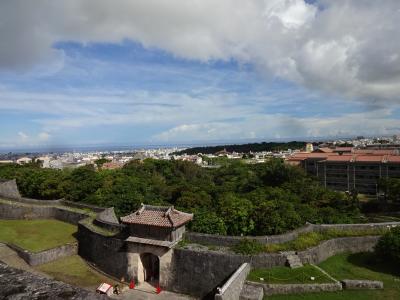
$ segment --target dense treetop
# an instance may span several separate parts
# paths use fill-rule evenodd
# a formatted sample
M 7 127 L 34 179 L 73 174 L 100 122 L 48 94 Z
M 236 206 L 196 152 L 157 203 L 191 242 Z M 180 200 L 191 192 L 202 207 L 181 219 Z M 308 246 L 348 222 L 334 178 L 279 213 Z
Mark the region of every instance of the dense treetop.
M 148 159 L 143 161 L 132 161 L 121 169 L 113 170 L 97 170 L 92 166 L 64 170 L 44 169 L 34 164 L 22 166 L 16 165 L 0 165 L 0 178 L 16 178 L 21 192 L 24 196 L 41 199 L 65 198 L 72 201 L 83 202 L 107 207 L 114 206 L 118 215 L 127 214 L 137 209 L 141 203 L 157 205 L 173 205 L 178 209 L 195 213 L 194 221 L 190 223 L 191 230 L 207 233 L 255 235 L 276 234 L 301 226 L 307 221 L 314 223 L 326 223 L 351 222 L 358 214 L 357 204 L 350 197 L 324 188 L 315 180 L 307 175 L 299 168 L 286 165 L 280 159 L 272 159 L 266 163 L 251 165 L 236 160 L 217 169 L 202 168 L 190 162 L 157 160 Z
M 298 141 L 292 141 L 290 142 L 272 142 L 252 143 L 235 145 L 227 145 L 209 146 L 197 147 L 189 148 L 175 153 L 178 154 L 185 154 L 192 155 L 200 153 L 205 154 L 213 154 L 220 151 L 225 150 L 229 152 L 246 153 L 252 152 L 275 151 L 281 151 L 289 149 L 300 149 L 305 148 L 306 142 Z

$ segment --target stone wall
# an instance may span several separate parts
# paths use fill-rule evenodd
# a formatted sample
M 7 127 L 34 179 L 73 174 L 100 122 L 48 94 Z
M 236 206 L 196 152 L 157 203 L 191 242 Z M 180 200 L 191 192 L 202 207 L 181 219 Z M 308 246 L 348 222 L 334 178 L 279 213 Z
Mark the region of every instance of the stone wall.
M 255 268 L 268 268 L 276 266 L 284 266 L 286 261 L 285 255 L 277 254 L 262 254 L 254 256 L 220 252 L 214 251 L 207 251 L 184 249 L 174 249 L 171 266 L 171 277 L 166 289 L 178 292 L 192 294 L 198 297 L 204 297 L 213 299 L 218 287 L 222 286 L 237 269 L 244 263 L 250 263 Z
M 84 224 L 78 222 L 78 231 L 77 235 L 78 243 L 78 254 L 85 259 L 92 263 L 102 271 L 115 277 L 120 279 L 124 277 L 125 281 L 130 279 L 129 274 L 127 274 L 128 264 L 128 259 L 126 246 L 124 240 L 114 237 L 105 236 L 99 233 L 94 232 Z
M 350 280 L 346 279 L 341 281 L 344 290 L 345 289 L 384 289 L 383 282 L 379 281 L 363 280 Z
M 105 210 L 105 208 L 89 204 L 82 203 L 70 201 L 65 200 L 61 200 L 61 204 L 65 205 L 66 206 L 82 209 L 87 209 L 96 212 L 101 212 Z
M 210 234 L 206 234 L 194 232 L 185 232 L 184 238 L 190 242 L 208 245 L 227 246 L 232 246 L 238 243 L 244 239 L 250 239 L 255 240 L 263 244 L 268 244 L 288 242 L 297 238 L 299 234 L 314 231 L 314 227 L 317 225 L 307 224 L 302 227 L 287 233 L 279 235 L 263 236 L 227 236 Z
M 55 207 L 54 209 L 53 207 L 54 214 L 54 218 L 58 220 L 66 222 L 72 224 L 77 225 L 79 221 L 88 217 L 88 215 L 86 214 L 68 210 L 57 207 Z
M 12 201 L 5 202 L 0 202 L 0 219 L 48 219 L 52 218 L 73 224 L 77 224 L 81 220 L 87 217 L 88 215 L 81 213 L 64 209 L 58 207 L 39 205 L 29 205 Z
M 50 249 L 35 253 L 29 251 L 21 248 L 13 244 L 6 243 L 8 247 L 12 248 L 13 250 L 17 252 L 18 256 L 25 260 L 29 265 L 34 266 L 43 264 L 65 257 L 77 254 L 78 247 L 76 243 L 64 245 Z
M 54 217 L 54 208 L 52 207 L 40 206 L 36 206 L 24 205 L 16 203 L 10 202 L 6 203 L 4 202 L 0 202 L 0 218 L 3 219 L 48 219 Z
M 286 263 L 286 257 L 278 253 L 264 253 L 252 256 L 201 250 L 179 249 L 175 249 L 173 254 L 171 280 L 168 285 L 168 289 L 178 292 L 193 294 L 198 297 L 205 297 L 217 292 L 217 286 L 221 286 L 242 263 L 250 263 L 253 268 L 270 268 L 278 266 L 284 266 Z M 303 251 L 297 252 L 303 263 L 312 263 L 317 264 L 334 255 L 345 252 L 355 253 L 360 252 L 372 251 L 379 238 L 378 236 L 366 236 L 362 237 L 351 237 L 339 238 L 325 241 L 315 247 Z M 312 285 L 308 288 L 312 289 Z
M 119 224 L 111 223 L 106 221 L 100 220 L 96 218 L 94 221 L 94 224 L 100 227 L 113 232 L 117 232 L 122 231 L 127 229 L 125 224 Z
M 297 256 L 298 255 L 303 264 L 308 263 L 318 264 L 321 262 L 334 255 L 345 252 L 355 253 L 373 251 L 373 249 L 380 237 L 378 236 L 364 236 L 362 237 L 350 237 L 338 238 L 324 241 L 318 245 L 314 247 L 310 248 L 306 250 L 297 252 Z
M 11 180 L 4 180 L 0 179 L 0 197 L 15 199 L 21 198 L 15 179 Z
M 218 290 L 217 294 L 215 296 L 215 300 L 238 300 L 242 291 L 243 286 L 250 271 L 250 264 L 244 263 L 239 267 L 222 287 L 222 288 Z
M 302 227 L 297 229 L 280 235 L 260 236 L 227 236 L 190 232 L 186 232 L 184 236 L 186 240 L 192 243 L 197 243 L 207 245 L 225 246 L 229 247 L 234 245 L 245 239 L 255 240 L 263 244 L 273 244 L 291 241 L 297 238 L 299 234 L 311 232 L 322 232 L 328 230 L 349 231 L 353 230 L 356 231 L 374 229 L 385 229 L 400 226 L 400 222 L 386 222 L 384 223 L 349 224 L 327 224 L 317 225 L 309 223 Z
M 0 299 L 67 299 L 82 300 L 109 299 L 108 297 L 90 292 L 80 288 L 76 287 L 35 274 L 13 268 L 1 262 L 0 263 Z
M 255 288 L 262 287 L 265 295 L 267 296 L 279 294 L 299 294 L 315 292 L 329 292 L 338 291 L 342 290 L 342 285 L 338 282 L 333 283 L 315 284 L 271 284 L 251 282 L 247 281 L 246 284 L 254 287 Z

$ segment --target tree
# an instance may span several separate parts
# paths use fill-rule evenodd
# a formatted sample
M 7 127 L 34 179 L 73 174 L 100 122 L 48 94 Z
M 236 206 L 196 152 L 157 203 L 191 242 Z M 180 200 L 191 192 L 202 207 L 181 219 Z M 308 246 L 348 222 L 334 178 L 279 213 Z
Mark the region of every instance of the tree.
M 228 193 L 223 195 L 220 200 L 220 214 L 224 221 L 227 227 L 227 233 L 233 235 L 246 235 L 252 232 L 254 228 L 254 222 L 252 218 L 253 207 L 251 201 L 239 197 L 232 193 Z
M 384 260 L 388 260 L 397 265 L 400 266 L 400 226 L 395 228 L 391 229 L 391 231 L 383 235 L 379 240 L 375 248 L 375 253 L 379 259 Z
M 223 219 L 217 216 L 215 212 L 204 209 L 199 209 L 194 211 L 194 218 L 193 222 L 189 225 L 191 230 L 197 232 L 212 234 L 224 235 L 228 232 Z

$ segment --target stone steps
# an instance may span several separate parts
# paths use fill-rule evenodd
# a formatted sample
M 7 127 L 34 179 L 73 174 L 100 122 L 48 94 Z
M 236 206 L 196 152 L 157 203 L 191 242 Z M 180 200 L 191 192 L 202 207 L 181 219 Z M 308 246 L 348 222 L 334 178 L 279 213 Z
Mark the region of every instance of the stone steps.
M 287 260 L 286 262 L 289 267 L 293 269 L 296 268 L 302 267 L 303 265 L 298 255 L 293 251 L 289 251 L 287 252 L 281 252 L 281 254 L 285 255 Z
M 240 296 L 239 300 L 262 300 L 264 296 L 263 288 L 261 287 L 259 287 L 245 283 L 243 286 Z

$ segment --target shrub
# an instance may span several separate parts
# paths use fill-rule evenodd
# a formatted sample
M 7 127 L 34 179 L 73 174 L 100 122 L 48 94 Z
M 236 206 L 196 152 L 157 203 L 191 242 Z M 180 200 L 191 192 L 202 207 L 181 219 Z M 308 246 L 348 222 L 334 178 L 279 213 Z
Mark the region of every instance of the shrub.
M 253 255 L 258 254 L 264 251 L 265 247 L 264 245 L 259 242 L 255 240 L 248 239 L 244 239 L 239 242 L 239 243 L 232 247 L 232 250 L 236 253 L 248 255 Z
M 380 239 L 375 247 L 375 253 L 378 259 L 382 259 L 389 260 L 394 263 L 400 266 L 400 227 L 396 227 L 389 232 L 383 235 Z

